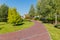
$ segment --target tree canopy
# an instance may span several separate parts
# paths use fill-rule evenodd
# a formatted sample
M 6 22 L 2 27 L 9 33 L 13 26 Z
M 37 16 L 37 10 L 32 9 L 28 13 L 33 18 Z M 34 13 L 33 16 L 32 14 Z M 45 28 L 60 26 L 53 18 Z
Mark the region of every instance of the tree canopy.
M 22 23 L 22 19 L 18 12 L 17 13 L 16 8 L 11 8 L 13 9 L 9 8 L 8 13 L 8 23 L 11 23 L 15 25 L 20 24 Z
M 33 5 L 32 4 L 29 12 L 30 17 L 33 18 L 34 18 L 35 14 L 35 9 Z
M 6 5 L 4 4 L 0 6 L 0 21 L 5 21 L 6 23 L 7 19 L 8 13 L 8 8 L 10 8 Z

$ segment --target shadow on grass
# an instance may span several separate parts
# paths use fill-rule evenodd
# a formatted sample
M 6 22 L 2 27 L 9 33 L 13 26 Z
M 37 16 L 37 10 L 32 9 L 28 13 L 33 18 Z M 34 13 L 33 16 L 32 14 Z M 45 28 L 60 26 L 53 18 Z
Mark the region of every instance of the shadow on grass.
M 5 27 L 1 27 L 0 30 L 1 30 Z
M 12 25 L 15 26 L 19 26 L 25 24 L 23 23 L 19 24 Z
M 60 25 L 56 25 L 53 27 L 60 29 Z
M 0 30 L 2 29 L 1 27 Z

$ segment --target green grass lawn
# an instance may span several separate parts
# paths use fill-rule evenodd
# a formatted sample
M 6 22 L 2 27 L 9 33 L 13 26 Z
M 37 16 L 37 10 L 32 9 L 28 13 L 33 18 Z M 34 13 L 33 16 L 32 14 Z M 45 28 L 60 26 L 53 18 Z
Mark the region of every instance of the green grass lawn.
M 54 25 L 50 24 L 44 24 L 46 27 L 51 36 L 52 40 L 60 40 L 60 29 L 55 28 Z
M 23 30 L 23 29 L 31 27 L 31 26 L 35 24 L 32 22 L 27 21 L 23 22 L 25 24 L 17 26 L 12 26 L 12 24 L 4 23 L 5 22 L 0 22 L 0 34 L 8 33 L 9 32 L 13 32 L 19 30 Z

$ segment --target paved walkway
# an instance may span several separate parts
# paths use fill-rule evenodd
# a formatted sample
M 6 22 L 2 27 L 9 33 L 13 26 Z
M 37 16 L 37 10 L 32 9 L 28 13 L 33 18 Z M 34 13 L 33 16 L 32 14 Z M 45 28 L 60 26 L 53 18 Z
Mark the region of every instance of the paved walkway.
M 0 40 L 50 40 L 49 34 L 48 33 L 44 26 L 42 25 L 43 24 L 36 21 L 32 21 L 36 24 L 35 25 L 27 29 L 26 29 L 19 31 L 6 34 L 0 35 Z

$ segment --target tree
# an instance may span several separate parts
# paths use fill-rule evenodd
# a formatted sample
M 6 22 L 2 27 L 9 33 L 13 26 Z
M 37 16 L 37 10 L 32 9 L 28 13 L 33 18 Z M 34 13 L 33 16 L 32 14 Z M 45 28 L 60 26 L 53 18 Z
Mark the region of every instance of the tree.
M 60 14 L 59 10 L 60 12 L 60 0 L 42 0 L 39 2 L 38 3 L 39 6 L 36 6 L 38 7 L 36 8 L 40 10 L 38 10 L 39 12 L 38 11 L 39 15 L 43 15 L 41 16 L 43 17 L 50 20 L 54 20 L 55 18 L 55 25 L 56 25 L 58 20 L 56 19 L 58 19 L 57 16 L 59 14 Z M 41 5 L 39 5 L 39 4 L 40 4 Z
M 36 16 L 39 16 L 39 19 L 41 17 L 41 13 L 40 9 L 41 5 L 40 1 L 38 1 L 36 6 L 37 10 Z
M 7 16 L 8 12 L 8 8 L 10 8 L 6 5 L 4 4 L 0 6 L 0 21 L 2 21 L 6 22 L 7 20 L 7 18 L 8 14 Z
M 41 0 L 41 5 L 40 10 L 41 14 L 43 17 L 47 17 L 48 14 L 50 14 L 51 10 L 52 7 L 49 5 L 49 0 Z
M 35 14 L 35 9 L 33 5 L 32 4 L 29 12 L 29 16 L 30 14 L 31 19 L 34 18 Z
M 12 23 L 14 25 L 21 24 L 22 23 L 22 19 L 20 15 L 18 13 L 15 8 L 11 8 L 13 9 L 9 8 L 8 13 L 8 23 Z
M 60 0 L 55 0 L 54 2 L 55 4 L 55 8 L 54 6 L 55 12 L 55 25 L 56 25 L 58 20 L 57 19 L 57 14 L 59 13 L 60 7 Z
M 53 0 L 49 0 L 48 6 L 49 5 L 50 7 L 49 11 L 50 9 L 50 11 L 48 15 L 47 14 L 47 18 L 50 22 L 51 20 L 53 24 L 55 17 L 55 8 L 54 10 L 55 4 Z
M 25 19 L 30 19 L 30 16 L 27 14 L 25 14 Z
M 57 24 L 58 20 L 58 16 L 60 8 L 60 0 L 50 0 L 50 5 L 51 5 L 54 12 L 53 14 L 56 16 L 54 16 L 55 18 L 55 26 Z

